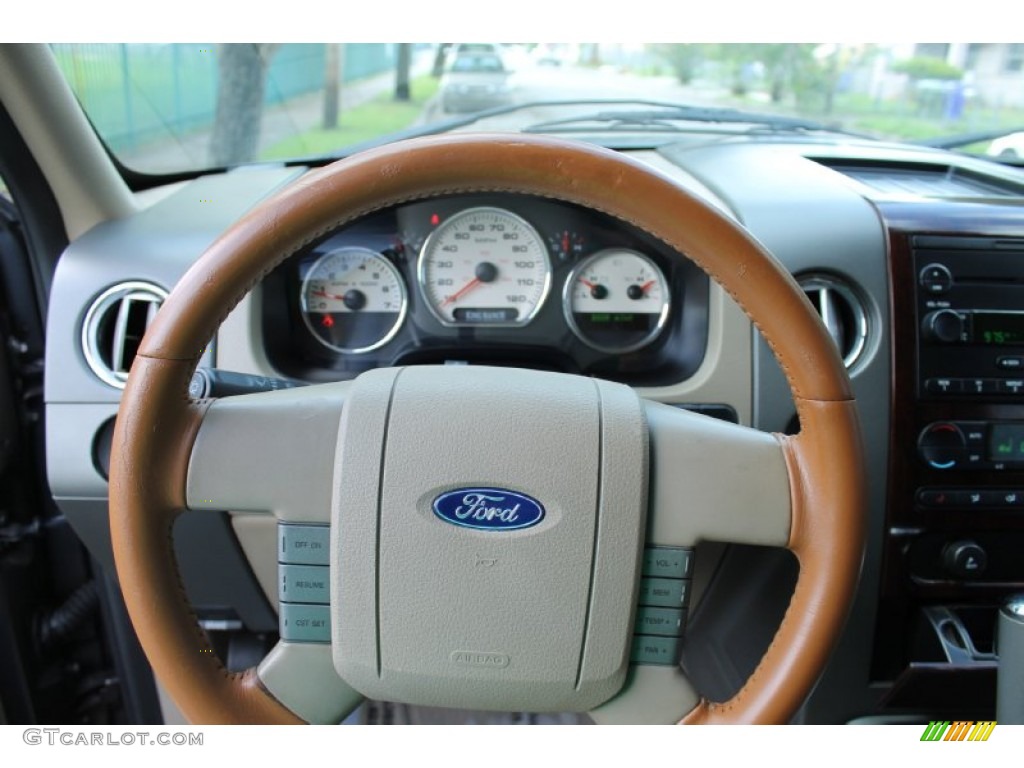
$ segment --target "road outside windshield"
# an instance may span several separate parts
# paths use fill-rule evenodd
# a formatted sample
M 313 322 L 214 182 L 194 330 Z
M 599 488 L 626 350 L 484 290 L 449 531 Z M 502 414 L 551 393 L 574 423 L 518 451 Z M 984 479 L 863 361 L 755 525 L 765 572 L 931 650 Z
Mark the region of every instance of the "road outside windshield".
M 651 117 L 652 104 L 724 108 L 802 118 L 832 129 L 897 140 L 916 140 L 1005 129 L 1009 137 L 978 141 L 961 149 L 1006 160 L 1024 158 L 1024 109 L 1024 44 L 991 43 L 865 44 L 499 44 L 466 42 L 434 44 L 56 44 L 53 48 L 58 64 L 107 146 L 130 169 L 157 174 L 266 162 L 340 156 L 352 148 L 401 136 L 453 129 L 572 131 L 615 147 L 625 139 L 662 144 L 675 134 L 713 129 L 722 133 L 786 128 L 755 122 L 710 123 L 702 120 Z M 616 119 L 564 121 L 612 113 Z

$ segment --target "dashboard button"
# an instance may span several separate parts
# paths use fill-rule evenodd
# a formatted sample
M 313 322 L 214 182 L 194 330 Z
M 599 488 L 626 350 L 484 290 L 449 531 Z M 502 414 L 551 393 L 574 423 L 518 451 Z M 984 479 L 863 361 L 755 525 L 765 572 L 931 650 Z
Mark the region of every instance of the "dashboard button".
M 944 378 L 931 378 L 925 381 L 925 389 L 928 394 L 959 394 L 962 390 L 960 379 Z
M 688 581 L 683 580 L 656 578 L 642 578 L 640 588 L 639 601 L 641 605 L 675 608 L 685 605 L 688 594 Z
M 919 283 L 927 294 L 936 295 L 947 292 L 952 285 L 953 279 L 949 269 L 944 265 L 936 263 L 932 263 L 922 268 L 919 275 Z
M 331 637 L 329 607 L 325 605 L 312 605 L 281 603 L 279 607 L 279 627 L 281 640 L 289 641 L 330 643 Z
M 644 550 L 642 565 L 642 574 L 646 576 L 679 579 L 687 577 L 691 570 L 692 549 L 669 547 L 650 547 Z
M 638 608 L 635 623 L 635 632 L 639 634 L 645 634 L 676 637 L 682 634 L 684 612 L 680 609 L 663 608 L 642 606 Z
M 981 378 L 963 379 L 963 389 L 965 393 L 972 394 L 995 394 L 999 389 L 999 380 L 995 379 Z
M 279 599 L 283 602 L 325 604 L 329 604 L 329 570 L 327 566 L 307 565 L 283 565 L 279 566 Z
M 959 422 L 959 425 L 965 437 L 965 442 L 968 447 L 984 447 L 986 435 L 984 426 L 974 423 L 969 423 Z
M 940 488 L 921 488 L 917 494 L 917 501 L 921 506 L 931 508 L 938 509 L 955 507 L 959 505 L 959 492 Z
M 1018 395 L 1024 394 L 1024 379 L 1006 379 L 1004 380 L 999 380 L 999 392 L 1003 394 Z
M 1024 357 L 1020 356 L 999 356 L 996 360 L 996 366 L 1003 370 L 1014 371 L 1024 369 Z
M 676 637 L 650 636 L 643 635 L 634 635 L 631 656 L 631 662 L 637 664 L 675 665 L 678 659 L 681 640 Z
M 310 565 L 329 565 L 329 546 L 330 528 L 326 525 L 304 525 L 282 524 L 278 526 L 278 560 L 282 563 Z
M 948 573 L 958 578 L 971 579 L 980 577 L 984 572 L 987 566 L 987 552 L 974 541 L 957 541 L 949 544 L 944 548 L 942 555 L 943 565 Z
M 1018 490 L 1008 489 L 992 493 L 996 498 L 996 505 L 1003 507 L 1017 507 L 1024 506 L 1024 492 Z

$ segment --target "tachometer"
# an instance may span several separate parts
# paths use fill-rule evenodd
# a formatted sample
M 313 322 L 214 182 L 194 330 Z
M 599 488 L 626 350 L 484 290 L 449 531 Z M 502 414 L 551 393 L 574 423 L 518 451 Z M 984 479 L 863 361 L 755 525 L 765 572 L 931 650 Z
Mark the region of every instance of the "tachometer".
M 522 218 L 502 208 L 480 207 L 462 211 L 441 223 L 425 242 L 419 264 L 419 280 L 428 307 L 442 324 L 452 326 L 522 326 L 532 321 L 549 291 L 551 266 L 547 248 L 537 231 Z
M 407 302 L 404 281 L 395 266 L 380 253 L 361 247 L 343 247 L 331 251 L 316 261 L 304 276 L 301 291 L 302 317 L 308 329 L 319 342 L 338 352 L 353 354 L 364 353 L 380 347 L 392 339 L 400 328 L 406 314 Z
M 623 249 L 608 249 L 592 255 L 579 264 L 571 274 L 565 286 L 564 307 L 566 319 L 571 329 L 583 342 L 600 351 L 619 353 L 634 351 L 652 342 L 662 330 L 667 320 L 670 306 L 669 286 L 664 275 L 651 259 L 635 251 Z

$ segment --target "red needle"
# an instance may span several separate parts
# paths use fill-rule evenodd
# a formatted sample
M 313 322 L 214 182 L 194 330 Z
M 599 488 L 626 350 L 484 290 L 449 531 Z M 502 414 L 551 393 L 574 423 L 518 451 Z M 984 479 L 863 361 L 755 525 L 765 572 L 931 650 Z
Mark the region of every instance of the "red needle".
M 318 291 L 311 291 L 312 295 L 327 298 L 338 300 L 344 300 L 344 296 L 337 295 L 328 293 L 323 290 Z
M 450 295 L 442 302 L 441 307 L 444 307 L 455 302 L 457 300 L 482 282 L 480 279 L 475 277 L 455 293 Z
M 647 290 L 657 282 L 652 279 L 645 283 L 640 286 L 641 291 L 646 294 Z
M 595 284 L 587 280 L 582 277 L 578 277 L 579 281 L 589 288 L 593 289 L 595 288 Z

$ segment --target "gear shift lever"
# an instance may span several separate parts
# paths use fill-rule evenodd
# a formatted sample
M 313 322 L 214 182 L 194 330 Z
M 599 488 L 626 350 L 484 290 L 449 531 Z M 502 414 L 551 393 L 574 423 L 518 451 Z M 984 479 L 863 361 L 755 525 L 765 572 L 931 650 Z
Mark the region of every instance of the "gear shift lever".
M 999 611 L 997 634 L 997 650 L 999 659 L 997 681 L 996 719 L 1001 724 L 1024 724 L 1024 594 L 1010 596 Z

